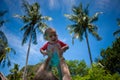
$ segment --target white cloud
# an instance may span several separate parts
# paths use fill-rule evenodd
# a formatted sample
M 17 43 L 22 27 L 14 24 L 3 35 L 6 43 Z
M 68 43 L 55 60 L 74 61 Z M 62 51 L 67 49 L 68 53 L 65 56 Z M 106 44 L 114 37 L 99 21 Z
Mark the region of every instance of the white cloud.
M 99 1 L 95 0 L 95 7 L 101 10 L 108 10 L 109 7 L 109 9 L 112 8 L 108 5 L 110 5 L 110 0 L 103 0 Z
M 55 1 L 53 0 L 49 0 L 49 4 L 51 8 L 53 8 L 55 4 Z
M 61 6 L 63 11 L 70 12 L 71 12 L 71 9 L 74 4 L 75 6 L 76 0 L 62 0 L 61 5 L 63 6 Z
M 48 0 L 49 2 L 48 1 L 50 9 L 56 9 L 60 8 L 60 5 L 59 0 Z
M 56 9 L 57 9 L 61 8 L 63 13 L 65 11 L 66 12 L 70 12 L 71 8 L 76 2 L 76 0 L 48 0 L 49 2 L 48 1 L 50 9 L 53 9 L 51 10 Z

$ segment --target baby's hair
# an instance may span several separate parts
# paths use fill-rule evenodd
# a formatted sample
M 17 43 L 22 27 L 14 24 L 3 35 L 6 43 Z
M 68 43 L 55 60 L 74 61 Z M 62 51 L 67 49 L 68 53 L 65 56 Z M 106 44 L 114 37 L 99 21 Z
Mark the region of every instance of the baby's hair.
M 47 40 L 47 35 L 52 32 L 56 33 L 56 30 L 54 28 L 50 28 L 50 27 L 46 29 L 44 33 L 44 39 Z

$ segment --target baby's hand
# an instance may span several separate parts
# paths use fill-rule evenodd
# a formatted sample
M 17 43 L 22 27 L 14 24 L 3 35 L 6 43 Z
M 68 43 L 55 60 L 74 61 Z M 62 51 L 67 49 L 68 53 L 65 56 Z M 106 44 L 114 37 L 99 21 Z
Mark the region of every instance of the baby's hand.
M 48 54 L 46 53 L 48 52 L 44 51 L 42 52 L 43 56 L 46 56 Z

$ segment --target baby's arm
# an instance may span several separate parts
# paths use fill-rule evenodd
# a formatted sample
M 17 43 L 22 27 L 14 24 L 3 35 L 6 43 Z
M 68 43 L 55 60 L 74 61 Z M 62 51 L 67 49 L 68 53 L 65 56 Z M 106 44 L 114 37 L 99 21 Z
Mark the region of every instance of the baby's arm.
M 44 44 L 40 49 L 40 52 L 45 56 L 48 54 L 46 50 L 48 45 L 48 43 Z
M 48 54 L 46 50 L 44 50 L 40 49 L 40 52 L 45 56 Z
M 61 54 L 62 56 L 64 52 L 68 49 L 69 49 L 69 46 L 67 44 L 65 47 L 64 45 L 61 49 Z
M 61 47 L 60 46 L 59 51 L 61 55 L 62 56 L 64 52 L 68 49 L 69 49 L 69 46 L 65 43 L 59 40 L 59 43 Z
M 49 54 L 53 53 L 53 52 L 52 48 L 51 50 L 43 50 L 41 47 L 40 51 L 44 56 L 48 55 L 50 58 L 51 55 Z
M 68 49 L 69 49 L 69 46 L 67 44 L 65 47 L 64 45 L 61 49 L 63 53 L 64 52 Z

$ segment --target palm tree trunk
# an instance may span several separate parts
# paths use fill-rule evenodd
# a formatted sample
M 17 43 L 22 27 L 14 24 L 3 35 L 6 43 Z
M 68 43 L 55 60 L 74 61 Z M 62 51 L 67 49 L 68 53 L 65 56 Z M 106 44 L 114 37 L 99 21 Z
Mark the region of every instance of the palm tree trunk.
M 26 62 L 23 75 L 23 80 L 27 80 L 27 71 L 28 59 L 30 50 L 32 38 L 32 34 L 31 34 L 29 43 L 27 52 L 26 61 Z
M 88 39 L 88 35 L 86 30 L 85 29 L 85 34 L 87 45 L 89 54 L 91 66 L 92 66 L 92 61 L 93 63 L 92 58 L 90 47 Z

